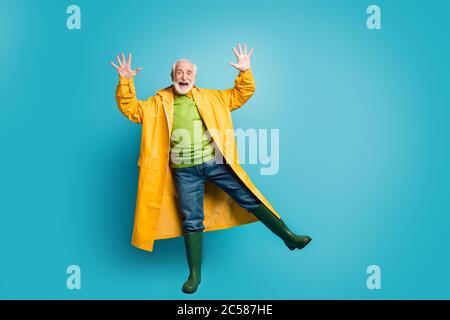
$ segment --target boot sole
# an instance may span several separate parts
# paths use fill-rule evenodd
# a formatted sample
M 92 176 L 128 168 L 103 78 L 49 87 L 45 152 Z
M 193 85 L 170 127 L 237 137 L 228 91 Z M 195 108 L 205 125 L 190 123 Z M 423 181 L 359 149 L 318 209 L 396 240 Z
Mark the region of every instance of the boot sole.
M 291 250 L 299 249 L 300 250 L 306 247 L 312 240 L 310 237 L 308 241 L 307 241 L 303 247 L 299 248 L 296 246 L 292 246 L 288 245 L 288 248 Z
M 182 288 L 182 292 L 187 294 L 191 294 L 195 293 L 198 289 L 199 284 L 200 286 L 201 281 L 201 279 L 198 284 L 196 289 L 192 291 L 188 290 L 186 290 Z

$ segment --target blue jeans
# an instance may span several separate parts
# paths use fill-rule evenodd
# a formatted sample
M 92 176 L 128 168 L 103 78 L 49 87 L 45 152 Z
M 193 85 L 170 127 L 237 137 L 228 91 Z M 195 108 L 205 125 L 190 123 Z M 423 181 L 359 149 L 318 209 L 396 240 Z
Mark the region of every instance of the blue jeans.
M 261 204 L 261 201 L 255 197 L 251 191 L 245 186 L 226 163 L 216 163 L 214 158 L 201 164 L 185 168 L 172 168 L 174 180 L 178 194 L 180 209 L 183 217 L 182 226 L 184 232 L 198 232 L 204 230 L 204 213 L 203 206 L 205 181 L 209 181 L 217 185 L 230 195 L 240 206 L 252 212 Z

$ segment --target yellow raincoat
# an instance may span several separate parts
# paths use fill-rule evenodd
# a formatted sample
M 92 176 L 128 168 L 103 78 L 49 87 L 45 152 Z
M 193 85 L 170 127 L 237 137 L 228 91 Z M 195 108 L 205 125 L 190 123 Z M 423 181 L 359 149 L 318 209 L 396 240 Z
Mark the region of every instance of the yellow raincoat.
M 116 98 L 119 109 L 129 120 L 142 125 L 141 143 L 140 148 L 138 186 L 132 244 L 142 250 L 153 251 L 154 240 L 178 237 L 183 235 L 181 222 L 182 218 L 178 205 L 178 197 L 169 164 L 170 146 L 170 141 L 173 122 L 173 104 L 174 100 L 173 85 L 161 90 L 146 100 L 137 100 L 134 79 L 128 79 L 119 75 L 119 82 L 116 92 Z M 280 219 L 280 216 L 252 182 L 238 162 L 238 156 L 232 121 L 230 112 L 242 106 L 255 92 L 255 86 L 252 70 L 240 72 L 236 79 L 234 88 L 223 90 L 215 90 L 193 87 L 192 94 L 199 111 L 200 115 L 217 147 L 233 170 L 240 179 L 259 200 L 263 203 Z M 241 207 L 223 190 L 208 181 L 205 185 L 204 206 L 204 221 L 205 231 L 218 230 L 259 221 L 254 215 Z

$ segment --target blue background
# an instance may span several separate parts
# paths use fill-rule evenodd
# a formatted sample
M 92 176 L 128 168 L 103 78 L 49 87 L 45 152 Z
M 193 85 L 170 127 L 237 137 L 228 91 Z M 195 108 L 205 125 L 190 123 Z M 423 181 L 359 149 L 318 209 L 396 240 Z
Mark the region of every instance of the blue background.
M 178 1 L 0 1 L 1 114 L 0 119 L 1 149 L 0 298 L 115 299 L 411 299 L 450 298 L 449 217 L 450 166 L 449 139 L 449 1 L 443 1 Z M 195 296 L 185 296 L 180 289 L 188 273 L 182 237 L 155 242 L 155 252 L 147 253 L 130 246 L 136 194 L 140 127 L 120 115 L 115 102 L 116 72 L 108 63 L 121 51 L 134 53 L 134 65 L 145 67 L 135 80 L 140 100 L 170 84 L 169 71 L 173 62 L 180 57 L 190 58 L 199 65 L 198 86 L 221 89 L 232 86 L 236 72 L 228 63 L 235 60 L 231 47 L 243 41 L 255 48 L 252 63 L 257 86 L 256 95 L 241 109 L 233 113 L 235 128 L 280 129 L 280 170 L 275 176 L 260 176 L 260 165 L 243 165 L 252 179 L 294 231 L 311 235 L 314 241 L 305 250 L 292 252 L 260 223 L 205 234 L 202 284 Z M 378 4 L 382 11 L 382 30 L 372 32 L 366 28 L 366 10 L 369 4 Z M 82 290 L 66 289 L 66 268 L 73 263 L 82 269 Z M 81 6 L 82 30 L 66 29 L 66 9 L 71 3 Z M 366 267 L 374 264 L 382 267 L 381 290 L 366 289 Z

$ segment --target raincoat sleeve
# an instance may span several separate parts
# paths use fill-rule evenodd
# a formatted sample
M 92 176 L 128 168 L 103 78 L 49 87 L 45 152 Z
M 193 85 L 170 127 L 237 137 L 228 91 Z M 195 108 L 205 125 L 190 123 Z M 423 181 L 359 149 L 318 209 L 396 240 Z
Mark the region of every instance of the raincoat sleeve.
M 254 93 L 256 89 L 254 78 L 251 69 L 246 71 L 240 71 L 235 81 L 234 88 L 223 90 L 212 90 L 212 91 L 222 103 L 226 105 L 232 111 L 237 109 L 241 107 Z
M 143 111 L 146 101 L 136 99 L 136 91 L 133 78 L 131 79 L 126 78 L 119 75 L 119 82 L 117 86 L 116 93 L 116 99 L 119 110 L 130 120 L 136 123 L 142 124 L 143 115 Z

